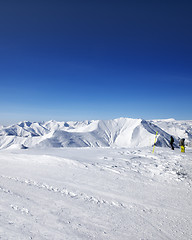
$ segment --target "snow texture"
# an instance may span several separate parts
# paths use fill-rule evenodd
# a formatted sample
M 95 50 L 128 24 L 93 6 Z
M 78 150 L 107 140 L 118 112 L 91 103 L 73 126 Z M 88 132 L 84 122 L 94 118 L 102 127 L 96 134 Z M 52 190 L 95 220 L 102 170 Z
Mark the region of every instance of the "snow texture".
M 46 148 L 53 147 L 57 148 L 68 147 L 143 147 L 152 146 L 154 143 L 156 131 L 158 131 L 156 146 L 167 147 L 169 146 L 170 136 L 173 135 L 175 147 L 179 147 L 179 138 L 186 138 L 186 143 L 190 143 L 192 140 L 192 121 L 177 121 L 173 119 L 165 120 L 152 120 L 152 121 L 140 119 L 122 118 L 118 119 L 108 120 L 97 120 L 77 122 L 64 122 L 50 121 L 42 123 L 34 122 L 32 123 L 28 121 L 21 122 L 15 125 L 0 128 L 0 149 L 13 148 L 23 149 L 24 148 Z
M 13 148 L 5 149 L 0 151 L 0 240 L 25 240 L 29 239 L 40 240 L 118 240 L 131 240 L 135 239 L 144 240 L 189 240 L 192 236 L 192 184 L 192 149 L 187 147 L 185 153 L 181 153 L 179 149 L 172 150 L 164 147 L 156 147 L 154 154 L 151 147 L 138 147 L 124 148 L 120 147 L 74 148 L 18 149 L 17 145 Z M 85 135 L 91 138 L 93 133 L 100 137 L 99 144 L 105 144 L 104 138 L 110 139 L 119 144 L 124 144 L 124 137 L 128 126 L 133 130 L 129 136 L 130 140 L 142 135 L 149 123 L 139 121 L 130 121 L 122 120 L 121 126 L 117 120 L 113 122 L 101 122 L 69 124 L 66 128 L 74 127 L 72 132 L 65 130 L 69 137 L 73 136 L 76 141 L 84 127 L 88 130 Z M 53 138 L 64 140 L 62 130 L 54 130 Z M 107 123 L 110 130 L 102 136 L 98 130 L 103 129 Z M 47 123 L 50 128 L 61 129 L 57 124 Z M 149 135 L 158 128 L 151 125 Z M 111 133 L 112 127 L 118 125 L 118 130 Z M 74 131 L 75 126 L 79 129 L 79 133 L 75 131 L 75 135 L 70 135 Z M 122 136 L 114 134 L 122 130 Z M 58 144 L 57 140 L 54 144 Z

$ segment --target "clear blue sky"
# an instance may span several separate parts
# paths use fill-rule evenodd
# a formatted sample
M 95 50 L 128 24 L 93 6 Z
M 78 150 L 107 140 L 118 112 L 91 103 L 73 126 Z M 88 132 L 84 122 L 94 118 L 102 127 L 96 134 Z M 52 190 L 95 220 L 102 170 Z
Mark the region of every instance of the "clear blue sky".
M 120 117 L 126 117 L 150 119 L 161 118 L 192 119 L 192 1 L 146 0 L 117 1 L 93 0 L 69 0 L 36 0 L 30 1 L 22 0 L 1 0 L 0 5 L 0 124 L 7 124 L 24 120 L 39 121 L 52 119 L 61 120 L 109 119 Z

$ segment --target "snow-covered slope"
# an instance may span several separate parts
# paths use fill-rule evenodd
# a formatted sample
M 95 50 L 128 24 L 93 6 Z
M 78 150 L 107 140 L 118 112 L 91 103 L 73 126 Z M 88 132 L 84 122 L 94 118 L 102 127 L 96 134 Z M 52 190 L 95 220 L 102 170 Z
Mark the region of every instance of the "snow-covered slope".
M 151 121 L 151 122 L 159 127 L 169 134 L 174 136 L 174 137 L 178 139 L 180 138 L 184 138 L 186 139 L 186 143 L 191 143 L 192 141 L 192 120 L 180 120 L 170 119 L 167 119 L 163 120 L 155 120 Z
M 64 122 L 50 121 L 42 123 L 38 122 L 26 122 L 28 121 L 21 122 L 15 125 L 0 128 L 0 149 L 9 148 L 14 144 L 14 148 L 35 147 L 41 148 L 52 147 L 127 147 L 141 147 L 152 146 L 154 142 L 156 133 L 158 130 L 157 146 L 169 146 L 170 135 L 173 135 L 175 139 L 175 146 L 178 146 L 178 139 L 185 137 L 189 143 L 192 139 L 192 121 L 177 121 L 172 119 L 168 120 L 157 120 L 147 121 L 142 119 L 122 118 L 110 120 L 98 120 L 75 122 L 74 121 Z
M 32 123 L 28 121 L 24 121 L 19 123 L 18 124 L 7 127 L 4 127 L 0 128 L 0 136 L 11 136 L 26 137 L 30 137 L 41 136 L 49 132 L 41 123 L 34 122 Z
M 14 149 L 0 150 L 0 240 L 7 240 L 111 240 L 190 240 L 192 235 L 192 193 L 191 189 L 192 183 L 192 150 L 188 149 L 184 155 L 178 149 L 173 150 L 166 148 L 156 148 L 154 155 L 149 147 L 144 148 L 99 148 L 29 149 L 25 151 Z

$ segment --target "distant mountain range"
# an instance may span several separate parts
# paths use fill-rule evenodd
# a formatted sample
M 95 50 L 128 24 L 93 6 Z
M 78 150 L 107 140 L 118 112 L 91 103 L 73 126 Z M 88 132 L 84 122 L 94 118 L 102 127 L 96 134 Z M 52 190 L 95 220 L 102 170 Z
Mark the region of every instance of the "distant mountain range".
M 175 147 L 178 147 L 180 137 L 181 138 L 185 138 L 187 143 L 192 142 L 192 121 L 178 121 L 173 119 L 159 120 L 150 120 L 126 118 L 117 118 L 119 119 L 107 120 L 97 120 L 76 122 L 72 121 L 65 122 L 49 121 L 43 123 L 41 122 L 34 122 L 24 121 L 17 124 L 6 127 L 0 126 L 0 149 L 13 148 L 41 148 L 54 147 L 58 148 L 65 147 L 141 147 L 152 146 L 154 143 L 156 132 L 158 131 L 156 146 L 168 147 L 171 134 L 175 140 Z

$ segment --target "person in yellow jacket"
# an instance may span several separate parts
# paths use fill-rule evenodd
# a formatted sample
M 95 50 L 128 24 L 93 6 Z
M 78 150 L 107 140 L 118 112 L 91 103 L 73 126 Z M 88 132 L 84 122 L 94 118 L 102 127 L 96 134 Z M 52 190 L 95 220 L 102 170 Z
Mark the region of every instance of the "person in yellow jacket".
M 185 152 L 185 142 L 184 144 L 185 139 L 183 138 L 181 139 L 180 140 L 179 144 L 181 148 L 181 152 Z

